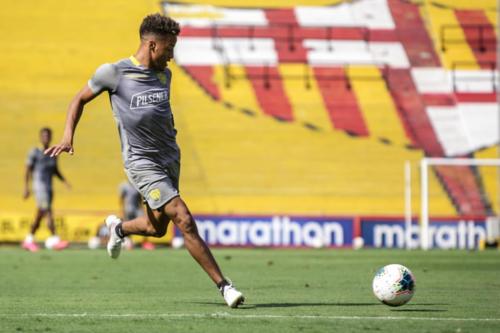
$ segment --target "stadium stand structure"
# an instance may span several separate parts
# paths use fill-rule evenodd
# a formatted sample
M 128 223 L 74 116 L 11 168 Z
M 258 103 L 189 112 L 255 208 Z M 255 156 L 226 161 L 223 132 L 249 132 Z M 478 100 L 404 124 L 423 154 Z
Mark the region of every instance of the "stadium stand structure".
M 498 133 L 490 124 L 498 123 L 495 92 L 498 86 L 493 41 L 495 34 L 494 0 L 480 6 L 472 1 L 444 1 L 360 0 L 356 1 L 311 1 L 309 6 L 293 6 L 284 1 L 272 8 L 240 1 L 227 2 L 228 7 L 164 2 L 161 9 L 180 21 L 183 29 L 175 53 L 175 63 L 170 65 L 173 72 L 172 102 L 183 155 L 181 190 L 195 213 L 358 214 L 402 215 L 403 210 L 403 162 L 408 159 L 415 165 L 423 156 L 494 156 Z M 145 14 L 158 9 L 158 1 L 120 5 L 122 13 L 116 11 L 117 2 L 109 1 L 95 18 L 95 7 L 81 2 L 70 9 L 51 2 L 43 9 L 11 8 L 10 13 L 29 13 L 46 19 L 33 22 L 41 34 L 36 39 L 26 30 L 13 31 L 4 42 L 11 68 L 3 68 L 8 84 L 1 93 L 6 104 L 0 120 L 6 127 L 2 134 L 7 141 L 18 142 L 17 147 L 1 147 L 5 159 L 0 167 L 8 184 L 0 191 L 1 209 L 27 209 L 13 193 L 21 193 L 21 170 L 27 149 L 36 141 L 37 128 L 46 125 L 54 126 L 56 140 L 61 133 L 67 104 L 72 95 L 88 78 L 100 63 L 114 61 L 133 53 L 137 40 L 137 24 Z M 87 109 L 76 139 L 76 156 L 60 160 L 74 186 L 73 192 L 57 191 L 56 207 L 61 210 L 112 210 L 117 206 L 116 186 L 123 178 L 116 131 L 106 97 L 101 97 Z M 433 214 L 487 213 L 497 194 L 495 175 L 471 168 L 458 171 L 439 167 L 430 181 Z M 32 44 L 38 58 L 32 63 L 15 59 L 26 59 L 23 38 Z M 108 22 L 109 27 L 94 28 L 91 18 Z M 26 65 L 27 75 L 22 81 L 17 75 Z M 76 25 L 63 17 L 72 17 L 82 23 Z M 413 173 L 413 185 L 418 185 L 418 175 Z M 30 89 L 32 98 L 22 99 Z M 73 40 L 75 35 L 81 36 L 78 44 Z M 19 138 L 18 132 L 32 133 Z M 4 23 L 12 22 L 12 18 L 4 17 Z M 54 42 L 62 47 L 53 49 Z
M 247 113 L 261 112 L 281 121 L 300 124 L 313 131 L 330 128 L 399 148 L 418 149 L 426 156 L 470 156 L 476 151 L 493 145 L 498 139 L 497 122 L 496 90 L 498 84 L 496 74 L 496 40 L 493 17 L 486 9 L 464 9 L 445 2 L 382 0 L 361 1 L 324 7 L 300 6 L 293 8 L 244 10 L 231 8 L 212 7 L 223 19 L 205 20 L 179 17 L 185 28 L 176 55 L 177 62 L 217 101 L 238 107 L 240 98 L 228 103 L 217 91 L 210 66 L 223 67 L 225 87 L 229 90 L 236 89 L 235 82 L 248 81 L 246 94 L 255 96 L 259 108 L 241 107 Z M 458 214 L 483 215 L 492 213 L 491 206 L 484 184 L 494 181 L 473 168 L 437 167 L 433 171 Z M 166 4 L 165 9 L 174 13 L 182 12 L 183 4 Z M 193 49 L 202 49 L 211 56 L 198 58 Z M 367 167 L 365 182 L 375 184 Z M 234 65 L 239 67 L 240 74 L 234 74 Z

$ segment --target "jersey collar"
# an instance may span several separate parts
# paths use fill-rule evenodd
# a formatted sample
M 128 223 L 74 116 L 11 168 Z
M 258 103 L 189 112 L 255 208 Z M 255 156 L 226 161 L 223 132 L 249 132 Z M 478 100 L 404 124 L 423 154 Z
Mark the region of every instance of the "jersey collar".
M 129 58 L 129 59 L 134 65 L 138 67 L 142 66 L 140 62 L 136 59 L 134 55 L 131 55 Z

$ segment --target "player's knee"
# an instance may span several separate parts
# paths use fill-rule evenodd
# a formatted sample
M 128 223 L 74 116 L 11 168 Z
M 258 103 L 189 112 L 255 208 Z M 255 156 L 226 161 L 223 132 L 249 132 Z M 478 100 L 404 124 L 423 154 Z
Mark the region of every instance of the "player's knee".
M 157 227 L 155 230 L 155 234 L 154 232 L 153 237 L 161 238 L 161 237 L 165 236 L 166 232 L 167 232 L 167 228 L 165 227 Z
M 145 231 L 146 236 L 149 236 L 159 238 L 163 237 L 166 234 L 167 228 L 166 226 L 160 226 L 149 224 L 146 230 Z
M 197 228 L 194 220 L 190 214 L 181 214 L 183 215 L 178 215 L 174 220 L 176 225 L 181 231 L 184 234 L 192 234 L 197 233 Z

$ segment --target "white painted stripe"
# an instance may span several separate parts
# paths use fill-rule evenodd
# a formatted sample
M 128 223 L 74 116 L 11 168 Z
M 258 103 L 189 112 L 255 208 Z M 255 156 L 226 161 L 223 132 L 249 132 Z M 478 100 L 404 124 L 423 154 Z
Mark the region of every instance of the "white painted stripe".
M 467 317 L 463 318 L 457 317 L 421 317 L 399 316 L 331 316 L 309 315 L 261 315 L 257 314 L 253 315 L 244 315 L 232 314 L 225 312 L 220 312 L 216 313 L 160 313 L 156 314 L 144 313 L 145 314 L 137 313 L 114 314 L 80 313 L 46 313 L 16 314 L 0 313 L 0 317 L 15 318 L 37 317 L 60 318 L 135 318 L 139 319 L 144 318 L 212 318 L 239 319 L 292 319 L 315 320 L 349 320 L 402 321 L 449 321 L 458 322 L 462 321 L 483 322 L 500 322 L 500 318 L 483 318 Z
M 180 65 L 219 65 L 223 64 L 260 65 L 276 65 L 279 61 L 274 40 L 270 38 L 221 38 L 213 39 L 209 37 L 185 37 L 178 40 L 175 50 L 175 61 Z M 350 64 L 361 65 L 359 64 L 376 65 L 386 64 L 395 68 L 409 68 L 410 64 L 402 45 L 397 42 L 366 42 L 359 40 L 328 40 L 307 39 L 302 42 L 307 51 L 308 63 L 314 66 L 334 65 L 333 66 Z
M 249 9 L 227 8 L 208 5 L 175 4 L 164 2 L 164 9 L 167 14 L 178 21 L 183 26 L 191 26 L 201 28 L 210 28 L 215 24 L 219 25 L 236 26 L 268 26 L 268 21 L 262 9 Z
M 444 148 L 446 156 L 453 156 L 462 155 L 473 152 L 478 149 L 491 146 L 499 141 L 498 124 L 498 105 L 495 103 L 460 103 L 454 106 L 431 106 L 426 108 L 426 111 L 439 141 Z
M 417 88 L 420 93 L 452 93 L 455 87 L 457 92 L 472 93 L 489 93 L 494 92 L 499 83 L 499 76 L 497 71 L 487 70 L 458 70 L 452 71 L 439 67 L 416 67 L 411 69 L 412 76 Z
M 297 19 L 300 25 L 306 27 L 328 26 L 339 27 L 358 27 L 374 29 L 395 29 L 395 25 L 388 5 L 386 0 L 363 0 L 350 3 L 344 2 L 338 5 L 326 6 L 297 6 L 294 8 Z
M 409 68 L 410 64 L 403 47 L 401 43 L 395 42 L 366 42 L 358 40 L 329 40 L 307 39 L 302 43 L 308 51 L 307 55 L 309 64 L 314 65 L 340 65 L 353 64 L 382 65 L 386 64 L 394 68 Z
M 253 65 L 266 65 L 273 66 L 278 63 L 278 57 L 273 39 L 267 38 L 257 38 L 253 39 L 247 38 L 219 38 L 215 40 L 203 37 L 187 37 L 179 39 L 175 49 L 175 60 L 178 65 L 213 65 L 230 64 Z

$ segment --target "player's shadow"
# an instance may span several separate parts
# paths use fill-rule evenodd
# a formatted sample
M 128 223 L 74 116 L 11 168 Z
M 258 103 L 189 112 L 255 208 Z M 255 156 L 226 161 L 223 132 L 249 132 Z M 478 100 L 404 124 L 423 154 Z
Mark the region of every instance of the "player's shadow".
M 305 307 L 354 307 L 377 306 L 384 306 L 378 302 L 295 302 L 297 303 L 289 302 L 285 302 L 281 303 L 275 302 L 273 303 L 242 304 L 239 308 L 242 309 L 271 308 L 282 308 Z M 404 308 L 392 308 L 391 311 L 398 312 L 446 312 L 449 311 L 445 309 L 425 308 L 429 306 L 446 306 L 446 303 L 421 303 L 411 304 L 405 304 Z M 195 304 L 226 307 L 225 304 L 217 302 L 191 302 Z M 416 307 L 423 307 L 421 308 L 414 308 Z

